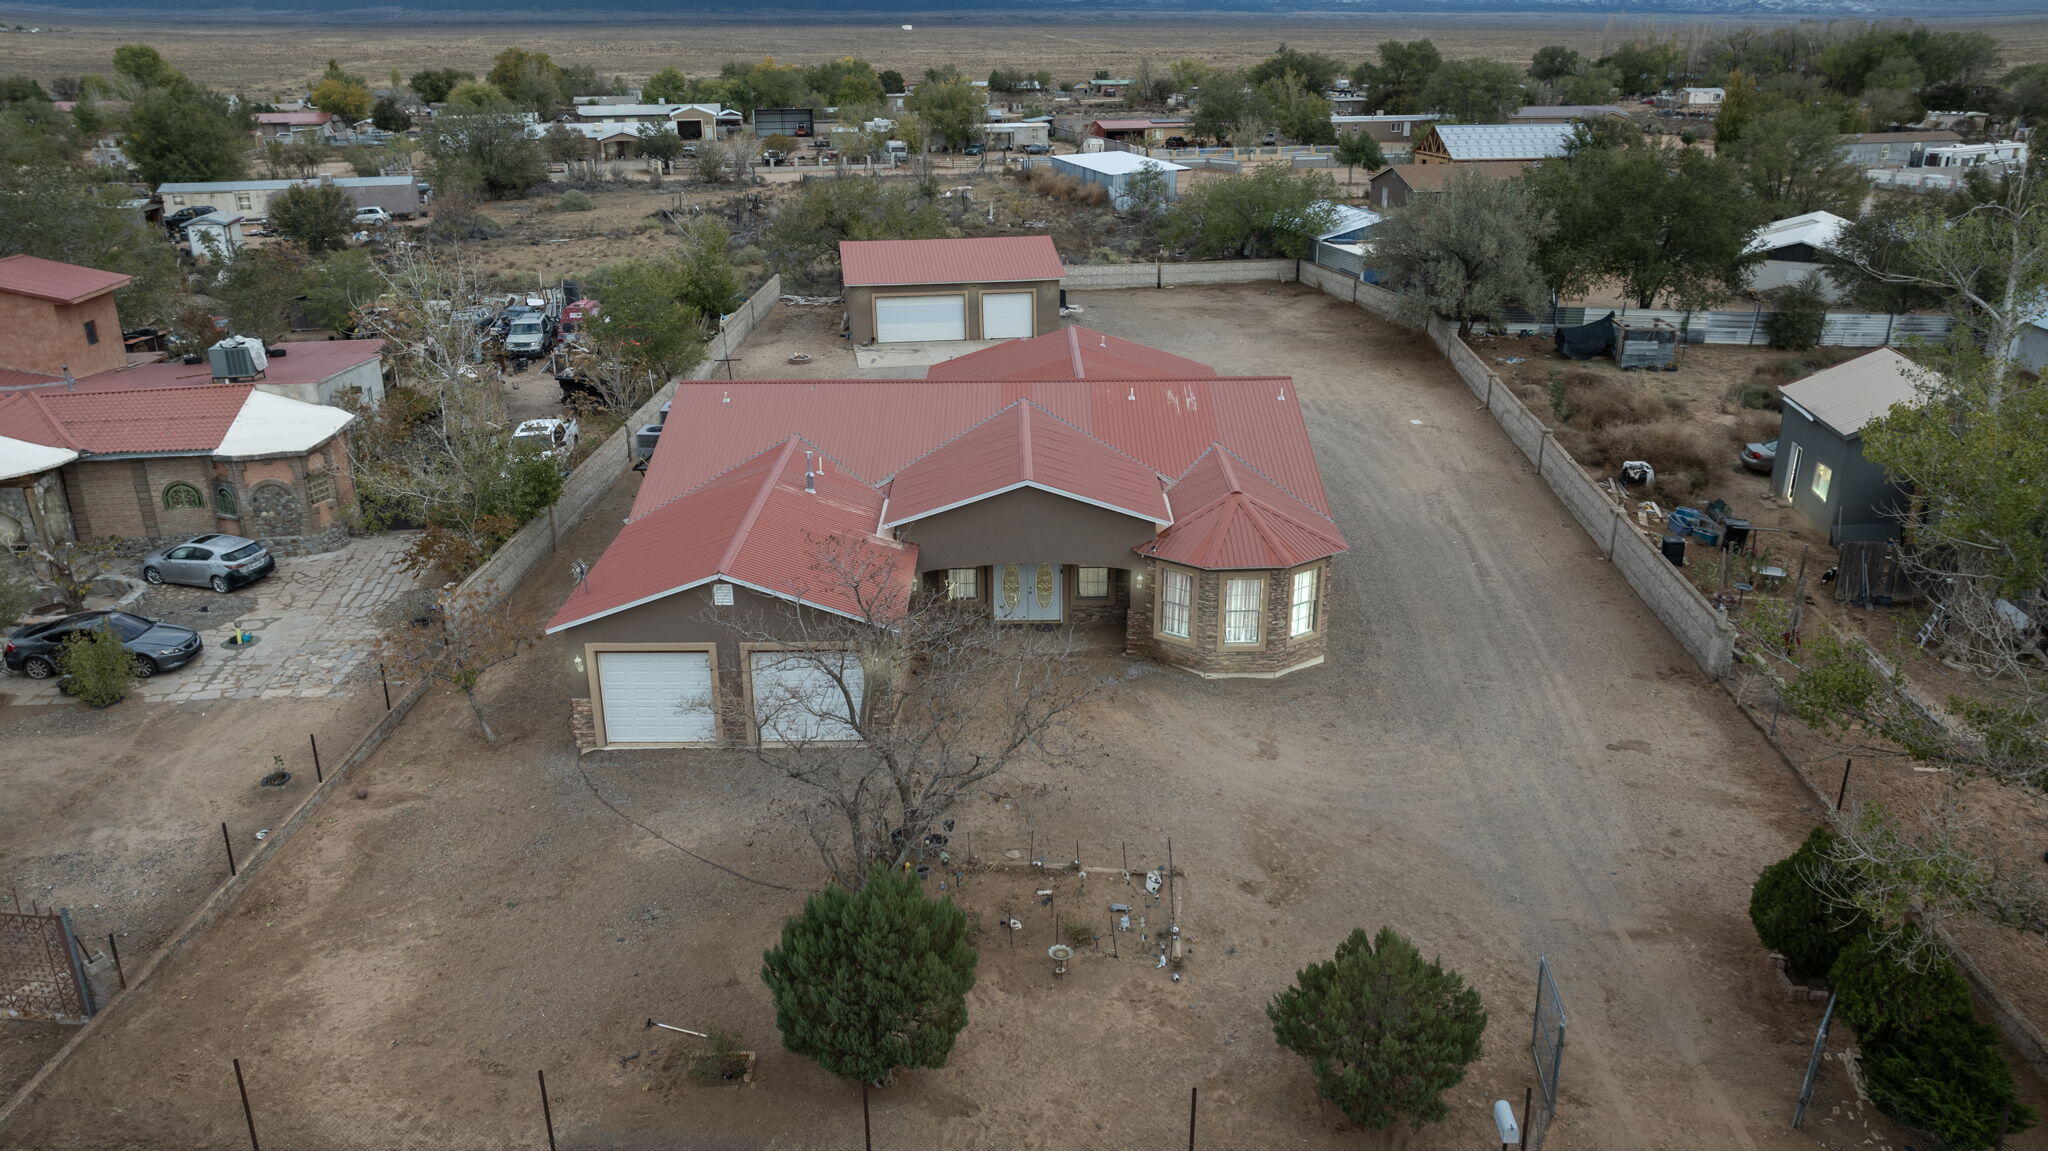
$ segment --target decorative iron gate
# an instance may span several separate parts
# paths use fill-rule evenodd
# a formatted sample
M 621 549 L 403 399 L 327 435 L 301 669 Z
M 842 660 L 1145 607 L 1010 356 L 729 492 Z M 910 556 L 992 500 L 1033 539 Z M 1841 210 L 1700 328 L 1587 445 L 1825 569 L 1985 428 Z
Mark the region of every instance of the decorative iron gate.
M 85 982 L 82 961 L 64 911 L 52 913 L 0 912 L 0 1018 L 79 1024 L 85 1023 L 94 1012 L 89 990 Z

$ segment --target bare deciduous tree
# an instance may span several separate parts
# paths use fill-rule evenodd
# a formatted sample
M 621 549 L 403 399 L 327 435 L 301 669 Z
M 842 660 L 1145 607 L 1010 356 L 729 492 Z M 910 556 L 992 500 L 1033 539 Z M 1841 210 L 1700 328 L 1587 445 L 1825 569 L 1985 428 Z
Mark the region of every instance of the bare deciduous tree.
M 36 588 L 54 597 L 71 613 L 83 610 L 85 598 L 97 582 L 116 571 L 120 565 L 119 540 L 100 540 L 96 541 L 67 541 L 40 545 L 30 550 L 24 559 L 29 577 Z
M 436 612 L 433 620 L 401 623 L 380 643 L 379 656 L 389 674 L 409 682 L 435 678 L 462 691 L 487 743 L 497 740 L 476 695 L 482 677 L 492 668 L 516 657 L 532 645 L 531 636 L 500 603 L 494 587 L 487 585 L 449 598 Z
M 1042 763 L 1066 760 L 1078 750 L 1073 714 L 1101 685 L 1087 673 L 1071 634 L 1002 625 L 985 615 L 911 592 L 900 554 L 874 543 L 833 538 L 811 541 L 813 560 L 796 594 L 806 600 L 856 604 L 848 616 L 796 607 L 772 615 L 713 616 L 747 642 L 764 645 L 753 699 L 724 701 L 730 731 L 745 731 L 755 760 L 816 791 L 819 800 L 805 822 L 827 868 L 840 883 L 859 888 L 873 864 L 898 868 L 935 844 L 959 800 L 977 785 L 1023 761 Z

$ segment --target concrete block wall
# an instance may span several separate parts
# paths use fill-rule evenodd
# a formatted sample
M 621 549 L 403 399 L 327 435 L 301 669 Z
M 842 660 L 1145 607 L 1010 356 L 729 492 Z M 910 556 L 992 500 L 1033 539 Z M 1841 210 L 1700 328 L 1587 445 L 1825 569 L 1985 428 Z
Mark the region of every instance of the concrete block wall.
M 1454 326 L 1432 317 L 1425 330 L 1459 376 L 1524 456 L 1536 465 L 1540 477 L 1651 610 L 1702 668 L 1714 677 L 1726 676 L 1732 665 L 1735 633 L 1731 624 L 1686 577 L 1625 521 L 1625 511 L 1590 479 L 1542 423 L 1459 337 Z M 1300 269 L 1300 281 L 1390 320 L 1401 322 L 1394 293 L 1306 262 Z
M 555 553 L 560 537 L 570 531 L 630 465 L 631 435 L 641 426 L 659 421 L 660 407 L 673 396 L 680 379 L 663 386 L 572 471 L 554 505 L 545 514 L 526 524 L 458 587 L 455 594 L 489 607 L 501 603 L 536 566 Z M 780 298 L 783 286 L 779 275 L 772 277 L 735 312 L 727 317 L 721 331 L 706 345 L 704 358 L 684 379 L 705 380 L 720 368 L 720 359 L 731 356 Z
M 1297 261 L 1289 259 L 1082 265 L 1070 265 L 1065 270 L 1062 287 L 1073 291 L 1128 288 L 1261 282 L 1290 282 L 1296 279 Z

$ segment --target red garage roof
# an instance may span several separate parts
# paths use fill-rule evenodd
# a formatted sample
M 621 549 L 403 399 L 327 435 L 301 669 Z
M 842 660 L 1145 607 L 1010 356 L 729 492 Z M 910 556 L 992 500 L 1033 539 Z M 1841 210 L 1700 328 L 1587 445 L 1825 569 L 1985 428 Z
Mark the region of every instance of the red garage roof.
M 131 276 L 68 264 L 17 253 L 0 259 L 0 292 L 29 296 L 67 305 L 76 304 L 124 286 L 132 280 Z
M 0 434 L 95 454 L 212 452 L 218 447 L 241 412 L 253 386 L 224 384 L 172 389 L 151 388 L 123 390 L 73 391 L 46 387 L 0 397 Z
M 1217 445 L 1202 456 L 1168 492 L 1176 512 L 1174 523 L 1155 540 L 1133 549 L 1146 556 L 1212 570 L 1293 567 L 1348 550 L 1348 545 L 1329 517 L 1296 499 L 1227 449 Z
M 892 528 L 946 510 L 1018 488 L 1036 488 L 1155 522 L 1171 520 L 1159 475 L 1140 461 L 1091 436 L 1030 401 L 1020 400 L 904 467 L 886 482 L 889 498 L 885 526 Z
M 857 619 L 869 618 L 856 592 L 862 587 L 883 600 L 907 598 L 915 578 L 917 547 L 874 536 L 884 496 L 799 437 L 793 435 L 650 514 L 628 523 L 547 625 L 550 632 L 598 618 L 716 580 L 740 584 Z M 850 588 L 843 572 L 822 565 L 834 548 L 867 545 L 862 558 L 881 557 L 882 563 Z
M 844 285 L 849 287 L 1059 280 L 1065 273 L 1052 239 L 1044 236 L 875 241 L 844 241 L 839 245 Z
M 1198 362 L 1077 325 L 1041 336 L 1012 340 L 935 364 L 927 372 L 927 380 L 994 380 L 1075 379 L 1097 380 L 1162 379 L 1215 377 L 1214 369 Z

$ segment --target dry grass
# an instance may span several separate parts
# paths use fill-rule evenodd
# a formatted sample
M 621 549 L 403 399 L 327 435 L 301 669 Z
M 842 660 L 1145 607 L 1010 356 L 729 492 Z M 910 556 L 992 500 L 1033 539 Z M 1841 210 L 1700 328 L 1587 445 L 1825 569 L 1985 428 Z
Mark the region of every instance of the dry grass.
M 1066 13 L 1033 22 L 919 14 L 913 32 L 902 32 L 894 18 L 788 23 L 705 20 L 691 13 L 612 20 L 581 14 L 554 22 L 491 14 L 470 23 L 404 25 L 391 19 L 300 21 L 237 11 L 227 15 L 183 12 L 175 25 L 133 17 L 96 20 L 69 15 L 49 23 L 55 32 L 7 37 L 8 71 L 43 80 L 86 72 L 111 74 L 111 50 L 120 43 L 148 42 L 200 82 L 265 95 L 299 94 L 330 57 L 373 79 L 441 65 L 482 72 L 505 45 L 519 44 L 546 51 L 563 64 L 584 64 L 637 81 L 668 65 L 696 75 L 715 71 L 724 60 L 763 57 L 805 65 L 852 54 L 910 75 L 946 63 L 973 77 L 1026 60 L 1064 80 L 1083 80 L 1099 67 L 1124 75 L 1146 60 L 1156 69 L 1184 54 L 1225 66 L 1245 67 L 1270 54 L 1279 42 L 1309 46 L 1349 63 L 1369 57 L 1383 41 L 1430 38 L 1447 57 L 1485 56 L 1521 65 L 1541 43 L 1566 43 L 1597 56 L 1602 46 L 1645 31 L 1685 39 L 1740 23 L 1767 25 L 1771 20 L 1719 21 L 1558 16 L 1540 14 L 1139 17 Z M 1981 28 L 1998 37 L 2009 65 L 2048 59 L 2048 18 L 2028 17 L 1931 21 L 1949 28 Z
M 1020 176 L 1021 181 L 1030 192 L 1054 201 L 1089 206 L 1105 206 L 1110 202 L 1107 190 L 1099 185 L 1089 184 L 1042 169 L 1034 169 Z
M 1628 460 L 1647 460 L 1657 469 L 1657 493 L 1667 498 L 1688 498 L 1698 493 L 1726 463 L 1727 431 L 1690 416 L 1684 402 L 1655 396 L 1633 380 L 1576 369 L 1550 377 L 1548 421 L 1564 445 L 1581 464 L 1597 474 L 1612 474 Z

